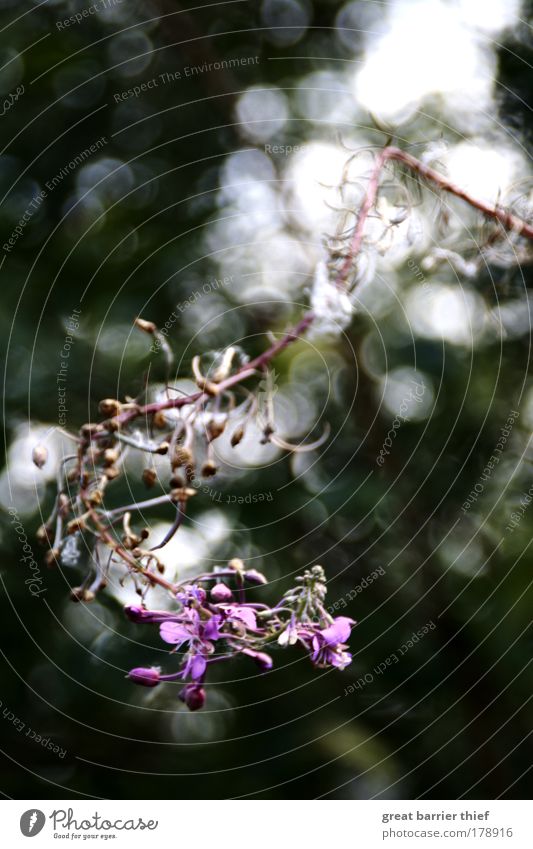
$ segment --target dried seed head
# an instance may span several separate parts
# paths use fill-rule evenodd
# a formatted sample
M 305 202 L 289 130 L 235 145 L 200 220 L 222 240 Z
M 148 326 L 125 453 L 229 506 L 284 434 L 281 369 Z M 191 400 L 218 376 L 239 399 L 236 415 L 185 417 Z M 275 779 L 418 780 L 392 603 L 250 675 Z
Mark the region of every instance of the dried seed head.
M 120 475 L 120 471 L 117 467 L 111 466 L 105 469 L 105 477 L 110 481 L 115 479 Z
M 107 398 L 100 401 L 99 406 L 99 410 L 101 414 L 107 418 L 115 416 L 119 413 L 121 409 L 121 405 L 119 401 L 111 398 Z
M 171 478 L 170 480 L 170 484 L 171 488 L 176 489 L 184 487 L 185 483 L 183 477 L 179 475 L 174 474 Z
M 103 498 L 103 493 L 98 489 L 94 489 L 89 495 L 87 499 L 88 503 L 92 506 L 97 506 L 101 505 Z
M 170 446 L 169 445 L 168 441 L 162 441 L 156 450 L 155 454 L 156 453 L 159 455 L 166 455 L 168 452 Z
M 203 477 L 211 477 L 216 475 L 218 469 L 216 463 L 212 460 L 208 460 L 202 465 L 201 473 Z
M 238 427 L 234 432 L 231 437 L 231 447 L 235 447 L 240 444 L 244 436 L 245 432 L 243 427 Z
M 46 464 L 48 457 L 48 451 L 46 447 L 42 444 L 38 444 L 34 446 L 32 453 L 32 460 L 35 466 L 40 469 Z
M 157 330 L 157 326 L 153 322 L 145 320 L 140 317 L 137 317 L 134 322 L 137 327 L 144 332 L 150 334 L 154 334 Z
M 147 488 L 152 488 L 155 484 L 157 480 L 157 474 L 154 468 L 145 468 L 142 473 L 142 480 L 144 484 Z
M 228 564 L 230 568 L 242 573 L 244 569 L 244 565 L 243 561 L 239 558 L 232 558 L 234 559 L 230 560 Z

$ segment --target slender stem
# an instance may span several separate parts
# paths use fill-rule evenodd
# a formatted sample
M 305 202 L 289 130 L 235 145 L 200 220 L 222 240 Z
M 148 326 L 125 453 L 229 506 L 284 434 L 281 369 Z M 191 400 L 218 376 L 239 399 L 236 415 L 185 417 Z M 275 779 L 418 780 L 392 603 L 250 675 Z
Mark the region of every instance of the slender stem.
M 104 512 L 105 518 L 110 518 L 122 515 L 124 512 L 138 511 L 155 506 L 159 506 L 167 503 L 171 503 L 171 499 L 170 495 L 167 494 L 159 496 L 143 501 L 134 503 L 123 507 L 116 508 Z
M 361 249 L 366 222 L 371 211 L 375 204 L 379 190 L 381 172 L 388 161 L 397 161 L 441 190 L 457 197 L 489 218 L 500 223 L 505 230 L 517 233 L 520 236 L 533 240 L 533 226 L 500 206 L 491 204 L 476 198 L 449 179 L 410 154 L 394 146 L 387 146 L 381 150 L 376 159 L 359 212 L 351 241 L 349 253 L 339 271 L 336 281 L 338 286 L 345 286 L 355 258 Z
M 104 542 L 136 572 L 141 574 L 153 584 L 157 584 L 175 594 L 176 587 L 158 573 L 147 570 L 116 540 L 105 526 L 100 521 L 98 515 L 94 509 L 89 506 L 89 511 L 91 518 L 97 529 L 101 540 Z

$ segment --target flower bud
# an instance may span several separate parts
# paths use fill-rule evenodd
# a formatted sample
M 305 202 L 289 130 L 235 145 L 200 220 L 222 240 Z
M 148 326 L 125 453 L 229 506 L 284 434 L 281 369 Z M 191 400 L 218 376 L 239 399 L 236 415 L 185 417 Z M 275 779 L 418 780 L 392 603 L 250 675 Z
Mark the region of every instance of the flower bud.
M 255 569 L 251 569 L 244 573 L 244 578 L 248 581 L 252 583 L 261 584 L 267 584 L 268 582 L 266 577 L 261 573 Z
M 273 660 L 271 656 L 264 652 L 259 652 L 252 649 L 243 649 L 242 653 L 252 658 L 262 671 L 269 671 L 273 666 Z
M 191 711 L 198 710 L 204 706 L 206 699 L 206 693 L 204 688 L 199 685 L 189 684 L 179 693 L 180 700 L 184 702 Z
M 210 590 L 210 596 L 211 600 L 215 603 L 221 603 L 230 601 L 233 597 L 232 591 L 230 589 L 226 584 L 222 583 L 218 583 Z
M 135 623 L 141 623 L 145 622 L 150 619 L 150 612 L 146 610 L 146 609 L 136 605 L 128 605 L 124 607 L 124 612 L 128 619 Z
M 35 466 L 40 469 L 46 464 L 48 457 L 48 451 L 46 447 L 42 444 L 38 444 L 33 448 L 32 455 L 32 459 Z
M 139 685 L 147 687 L 156 687 L 160 682 L 160 671 L 157 667 L 145 668 L 133 668 L 128 674 L 128 679 Z

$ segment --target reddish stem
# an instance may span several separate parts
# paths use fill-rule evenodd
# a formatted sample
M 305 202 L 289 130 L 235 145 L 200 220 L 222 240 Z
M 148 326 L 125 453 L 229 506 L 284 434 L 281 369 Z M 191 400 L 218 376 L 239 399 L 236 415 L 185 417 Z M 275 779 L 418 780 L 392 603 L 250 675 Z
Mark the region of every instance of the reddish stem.
M 500 207 L 475 198 L 446 177 L 406 152 L 394 146 L 387 146 L 378 155 L 369 179 L 368 186 L 358 216 L 351 242 L 349 253 L 339 271 L 336 282 L 340 286 L 345 285 L 354 261 L 360 250 L 364 235 L 365 224 L 377 198 L 381 173 L 388 161 L 398 161 L 414 172 L 443 191 L 449 193 L 459 198 L 491 219 L 500 223 L 505 230 L 514 232 L 523 237 L 533 240 L 533 226 L 517 216 Z
M 377 156 L 359 212 L 351 241 L 349 253 L 339 270 L 336 281 L 338 287 L 346 285 L 355 258 L 359 253 L 363 242 L 365 226 L 369 215 L 375 204 L 379 190 L 381 173 L 388 161 L 397 161 L 436 186 L 441 190 L 456 196 L 491 219 L 500 223 L 505 230 L 514 232 L 523 237 L 533 240 L 533 226 L 506 210 L 473 197 L 450 180 L 408 153 L 394 146 L 387 146 L 381 150 Z M 217 385 L 219 391 L 222 392 L 247 379 L 266 366 L 274 357 L 304 334 L 315 319 L 314 312 L 307 312 L 301 320 L 280 339 L 256 358 L 243 366 L 235 373 Z M 200 390 L 193 394 L 150 404 L 125 411 L 116 418 L 122 426 L 140 416 L 148 416 L 167 409 L 178 408 L 198 402 L 203 403 L 209 400 L 210 396 L 207 392 Z

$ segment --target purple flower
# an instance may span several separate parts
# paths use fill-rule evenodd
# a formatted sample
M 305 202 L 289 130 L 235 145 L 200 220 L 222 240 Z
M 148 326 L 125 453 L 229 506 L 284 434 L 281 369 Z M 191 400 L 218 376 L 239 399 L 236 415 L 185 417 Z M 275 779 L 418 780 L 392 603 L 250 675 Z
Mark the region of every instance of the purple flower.
M 150 668 L 133 668 L 128 674 L 128 678 L 136 684 L 148 687 L 156 687 L 160 682 L 160 670 L 154 666 Z
M 187 642 L 188 646 L 188 656 L 181 677 L 186 678 L 190 676 L 194 681 L 200 681 L 205 673 L 207 664 L 206 657 L 214 652 L 213 642 L 221 637 L 219 627 L 222 621 L 222 616 L 213 616 L 206 620 L 202 620 L 197 610 L 186 608 L 179 620 L 163 622 L 160 626 L 160 636 L 166 643 L 174 645 L 176 650 Z
M 197 604 L 201 606 L 206 602 L 207 595 L 204 589 L 195 585 L 186 585 L 183 590 L 176 595 L 177 600 L 186 607 Z
M 232 592 L 226 584 L 222 583 L 218 583 L 212 588 L 210 592 L 210 596 L 211 600 L 215 603 L 219 603 L 228 602 L 232 600 L 233 596 Z
M 129 605 L 124 608 L 125 614 L 130 621 L 137 623 L 157 623 L 176 618 L 174 614 L 163 611 L 150 611 L 140 606 L 133 605 Z
M 204 706 L 206 699 L 206 694 L 204 688 L 197 684 L 188 684 L 179 694 L 180 700 L 184 702 L 191 711 L 198 710 Z
M 233 604 L 231 605 L 221 605 L 219 609 L 222 609 L 228 620 L 241 627 L 243 626 L 250 630 L 257 630 L 257 624 L 256 613 L 252 608 L 242 605 Z
M 293 613 L 288 624 L 281 633 L 277 641 L 280 646 L 294 645 L 297 641 L 299 636 L 299 630 L 296 624 L 295 616 Z
M 346 642 L 349 638 L 354 621 L 346 617 L 336 617 L 333 622 L 327 628 L 317 631 L 312 638 L 312 651 L 311 659 L 316 665 L 322 667 L 330 665 L 342 669 L 351 663 L 352 657 L 350 653 L 346 651 Z

